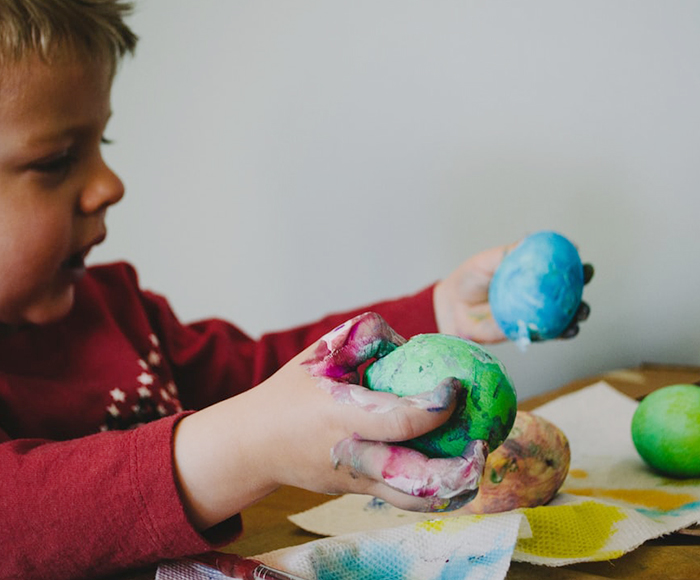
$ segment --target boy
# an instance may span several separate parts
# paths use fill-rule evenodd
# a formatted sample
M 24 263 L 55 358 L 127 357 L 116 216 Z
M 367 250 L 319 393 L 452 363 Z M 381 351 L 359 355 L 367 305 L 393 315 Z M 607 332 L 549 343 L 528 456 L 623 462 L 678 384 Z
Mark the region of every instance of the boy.
M 0 519 L 0 544 L 3 548 L 0 578 L 74 578 L 94 576 L 208 550 L 240 534 L 240 510 L 285 484 L 327 493 L 368 493 L 413 510 L 453 509 L 474 496 L 485 457 L 481 454 L 448 460 L 429 460 L 418 453 L 385 443 L 411 438 L 441 425 L 454 409 L 456 386 L 450 379 L 422 396 L 401 398 L 367 391 L 358 385 L 357 366 L 403 342 L 402 335 L 440 331 L 490 343 L 504 338 L 488 314 L 487 285 L 506 248 L 496 248 L 472 258 L 442 282 L 415 295 L 353 312 L 330 316 L 311 325 L 252 339 L 230 324 L 216 319 L 183 326 L 162 297 L 140 289 L 133 269 L 124 263 L 85 269 L 87 253 L 106 238 L 105 212 L 125 194 L 123 184 L 102 159 L 100 147 L 110 114 L 110 89 L 119 59 L 135 49 L 136 37 L 122 21 L 130 6 L 118 0 L 4 0 L 0 5 Z

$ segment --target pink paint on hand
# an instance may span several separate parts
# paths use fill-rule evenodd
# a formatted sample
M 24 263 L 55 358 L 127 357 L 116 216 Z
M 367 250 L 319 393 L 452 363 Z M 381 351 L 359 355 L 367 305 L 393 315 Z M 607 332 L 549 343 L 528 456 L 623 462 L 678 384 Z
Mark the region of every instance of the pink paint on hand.
M 382 356 L 395 349 L 399 345 L 407 341 L 399 335 L 378 315 L 374 313 L 364 313 L 342 324 L 321 338 L 312 358 L 304 362 L 312 376 L 329 378 L 341 381 L 358 381 L 357 367 L 372 358 Z
M 404 447 L 391 447 L 391 452 L 382 470 L 382 476 L 388 484 L 411 495 L 420 497 L 433 496 L 448 499 L 467 491 L 478 489 L 484 469 L 487 453 L 487 444 L 483 441 L 477 440 L 469 443 L 465 451 L 465 456 L 453 458 L 436 458 L 430 459 L 415 451 Z
M 386 413 L 401 407 L 412 407 L 438 412 L 450 407 L 461 388 L 459 381 L 453 378 L 445 379 L 431 391 L 413 396 L 401 397 L 388 393 L 369 390 L 359 384 L 358 367 L 373 358 L 380 358 L 406 342 L 376 313 L 365 313 L 335 328 L 320 340 L 311 358 L 303 363 L 310 374 L 318 380 L 318 386 L 329 392 L 337 402 L 349 404 L 373 413 Z M 456 509 L 476 496 L 489 447 L 484 441 L 472 441 L 461 457 L 432 459 L 415 450 L 382 442 L 364 440 L 356 436 L 339 441 L 330 452 L 336 468 L 343 465 L 353 472 L 383 482 L 394 489 L 411 496 L 426 499 L 425 506 L 432 511 Z
M 391 487 L 406 494 L 416 497 L 435 499 L 428 508 L 432 511 L 443 511 L 457 509 L 472 499 L 477 493 L 483 472 L 488 451 L 487 443 L 479 439 L 469 443 L 462 457 L 451 458 L 429 458 L 414 449 L 357 439 L 346 439 L 333 448 L 333 458 L 336 466 L 346 465 L 358 473 L 382 480 Z

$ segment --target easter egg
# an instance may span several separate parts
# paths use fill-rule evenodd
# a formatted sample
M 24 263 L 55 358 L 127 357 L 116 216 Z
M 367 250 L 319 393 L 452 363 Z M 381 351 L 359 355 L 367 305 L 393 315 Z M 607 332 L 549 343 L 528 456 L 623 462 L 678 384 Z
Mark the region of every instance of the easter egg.
M 632 439 L 639 454 L 649 466 L 663 474 L 673 477 L 700 477 L 700 386 L 689 384 L 679 384 L 664 387 L 651 393 L 642 400 L 634 413 L 631 425 Z
M 434 333 L 417 335 L 385 356 L 375 361 L 367 367 L 364 376 L 364 385 L 373 390 L 393 393 L 400 396 L 413 395 L 432 390 L 445 378 L 454 377 L 460 381 L 463 387 L 455 410 L 446 423 L 426 434 L 408 441 L 407 445 L 422 452 L 430 457 L 451 457 L 461 455 L 471 441 L 482 440 L 487 442 L 489 450 L 497 448 L 506 438 L 515 420 L 517 399 L 513 385 L 502 363 L 489 353 L 479 344 L 454 336 Z
M 581 302 L 584 283 L 584 270 L 578 251 L 568 239 L 556 232 L 542 231 L 526 237 L 504 258 L 494 274 L 489 287 L 489 302 L 494 319 L 507 337 L 512 340 L 527 343 L 555 338 L 561 334 L 573 319 Z
M 556 425 L 535 414 L 518 410 L 514 425 L 504 443 L 491 453 L 487 457 L 483 476 L 477 494 L 474 499 L 463 507 L 460 511 L 473 514 L 502 512 L 525 507 L 535 507 L 546 504 L 554 497 L 562 485 L 568 473 L 570 462 L 570 449 L 567 437 Z

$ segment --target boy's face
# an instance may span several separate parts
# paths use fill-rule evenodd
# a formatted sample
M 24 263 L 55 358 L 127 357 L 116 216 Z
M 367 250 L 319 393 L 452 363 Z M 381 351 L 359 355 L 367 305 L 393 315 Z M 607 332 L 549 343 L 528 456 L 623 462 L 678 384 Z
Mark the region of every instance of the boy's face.
M 84 272 L 84 259 L 91 248 L 102 241 L 106 235 L 105 218 L 106 209 L 121 199 L 125 191 L 120 180 L 104 163 L 100 150 L 101 141 L 110 113 L 111 67 L 68 59 L 49 65 L 34 57 L 15 65 L 3 66 L 0 72 L 0 323 L 11 325 L 50 323 L 64 317 L 73 305 L 75 285 Z

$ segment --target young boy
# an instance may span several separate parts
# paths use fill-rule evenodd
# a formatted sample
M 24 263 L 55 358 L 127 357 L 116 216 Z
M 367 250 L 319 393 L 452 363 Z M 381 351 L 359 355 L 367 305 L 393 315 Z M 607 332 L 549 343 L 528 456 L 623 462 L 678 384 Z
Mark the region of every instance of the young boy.
M 124 186 L 102 159 L 100 147 L 110 114 L 110 88 L 120 58 L 134 50 L 136 38 L 122 20 L 130 5 L 118 0 L 4 0 L 0 5 L 0 522 L 0 578 L 70 578 L 93 577 L 170 558 L 203 552 L 235 538 L 241 529 L 239 511 L 285 484 L 326 493 L 354 492 L 376 495 L 404 508 L 416 510 L 451 509 L 473 497 L 485 458 L 483 454 L 438 461 L 390 444 L 430 431 L 446 420 L 455 405 L 456 384 L 449 380 L 422 396 L 401 398 L 368 391 L 358 385 L 358 365 L 387 352 L 415 332 L 448 332 L 486 343 L 504 339 L 488 313 L 487 291 L 490 278 L 507 248 L 496 248 L 473 257 L 441 282 L 409 297 L 330 317 L 309 325 L 253 340 L 233 325 L 217 319 L 181 325 L 163 297 L 140 289 L 133 269 L 124 263 L 85 269 L 84 261 L 91 248 L 105 240 L 105 211 L 123 197 Z

